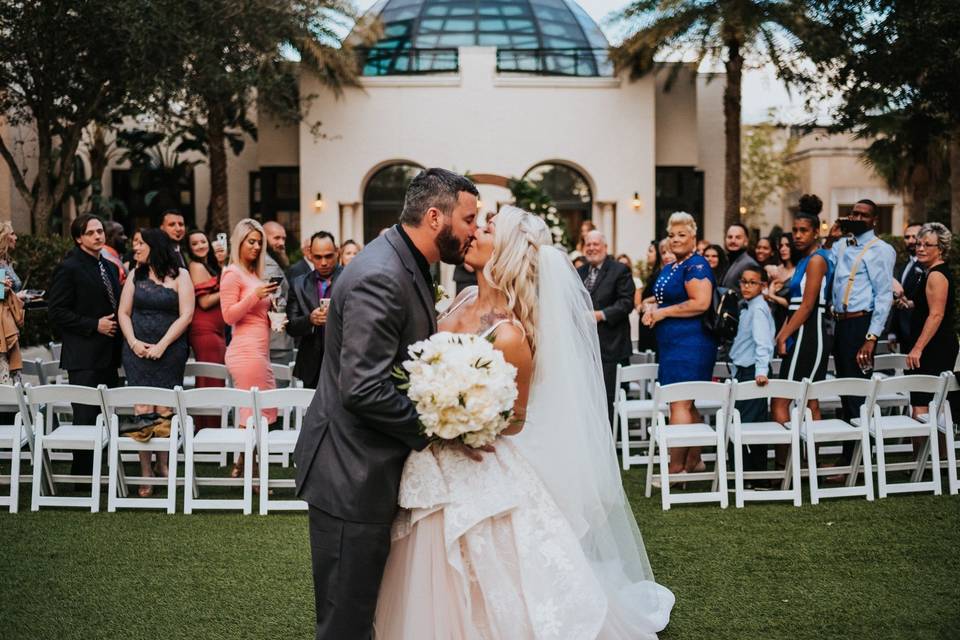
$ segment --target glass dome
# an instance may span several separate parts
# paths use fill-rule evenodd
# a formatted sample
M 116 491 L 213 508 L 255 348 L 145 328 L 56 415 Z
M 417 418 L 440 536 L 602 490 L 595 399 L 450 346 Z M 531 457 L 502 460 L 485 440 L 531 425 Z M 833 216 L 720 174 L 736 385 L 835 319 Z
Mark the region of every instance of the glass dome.
M 608 42 L 597 25 L 580 6 L 571 0 L 381 0 L 367 14 L 381 17 L 384 31 L 382 38 L 365 53 L 363 75 L 385 75 L 457 71 L 457 48 L 463 46 L 489 46 L 498 48 L 498 71 L 584 76 L 611 75 L 612 71 L 607 55 Z

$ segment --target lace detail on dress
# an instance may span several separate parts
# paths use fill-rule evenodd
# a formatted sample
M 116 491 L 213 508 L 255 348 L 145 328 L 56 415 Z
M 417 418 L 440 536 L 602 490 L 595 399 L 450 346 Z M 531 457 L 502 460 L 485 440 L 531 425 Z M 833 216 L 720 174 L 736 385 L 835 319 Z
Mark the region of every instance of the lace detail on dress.
M 698 262 L 693 259 L 701 256 L 692 256 L 689 263 L 684 266 L 684 283 L 694 279 L 707 279 L 714 280 L 712 270 L 707 262 L 701 258 Z

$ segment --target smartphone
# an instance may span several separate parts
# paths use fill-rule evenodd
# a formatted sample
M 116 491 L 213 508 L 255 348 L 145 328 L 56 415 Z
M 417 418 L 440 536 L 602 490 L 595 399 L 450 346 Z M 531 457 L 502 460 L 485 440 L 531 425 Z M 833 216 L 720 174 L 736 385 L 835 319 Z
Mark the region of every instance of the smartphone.
M 318 308 L 319 308 L 326 311 L 329 309 L 330 302 L 330 298 L 323 298 L 319 300 Z
M 218 243 L 223 247 L 226 248 L 227 244 L 227 234 L 222 232 L 217 234 L 216 241 Z
M 274 284 L 279 286 L 283 281 L 284 280 L 283 276 L 276 276 L 269 278 L 269 282 L 271 285 L 275 285 Z

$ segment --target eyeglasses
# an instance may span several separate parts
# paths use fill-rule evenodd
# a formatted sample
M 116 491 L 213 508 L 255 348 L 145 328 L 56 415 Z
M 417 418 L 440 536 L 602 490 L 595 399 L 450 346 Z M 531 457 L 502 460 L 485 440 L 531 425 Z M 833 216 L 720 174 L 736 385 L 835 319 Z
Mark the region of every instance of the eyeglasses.
M 918 242 L 917 245 L 919 247 L 923 247 L 929 249 L 939 248 L 939 243 Z
M 741 285 L 750 286 L 759 286 L 763 283 L 760 281 L 746 280 L 742 279 L 738 281 Z

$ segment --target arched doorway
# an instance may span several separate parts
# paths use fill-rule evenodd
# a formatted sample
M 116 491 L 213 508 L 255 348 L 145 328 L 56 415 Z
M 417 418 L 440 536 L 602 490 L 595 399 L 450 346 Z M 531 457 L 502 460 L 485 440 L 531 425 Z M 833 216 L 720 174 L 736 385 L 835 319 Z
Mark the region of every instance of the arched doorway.
M 377 237 L 381 230 L 397 223 L 401 212 L 407 187 L 414 177 L 422 170 L 420 166 L 408 163 L 392 163 L 379 169 L 369 179 L 364 189 L 363 198 L 364 240 L 365 244 Z
M 542 163 L 528 170 L 523 178 L 543 190 L 556 206 L 558 215 L 564 223 L 569 238 L 576 242 L 579 237 L 579 230 L 582 222 L 591 218 L 593 205 L 592 192 L 587 179 L 582 173 L 568 165 L 557 163 Z

